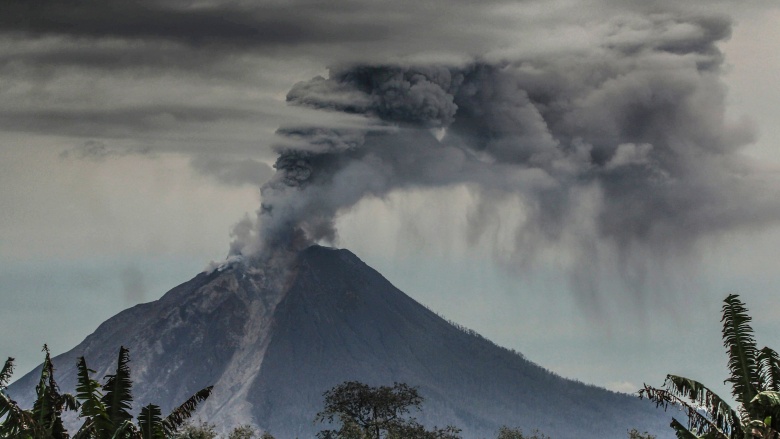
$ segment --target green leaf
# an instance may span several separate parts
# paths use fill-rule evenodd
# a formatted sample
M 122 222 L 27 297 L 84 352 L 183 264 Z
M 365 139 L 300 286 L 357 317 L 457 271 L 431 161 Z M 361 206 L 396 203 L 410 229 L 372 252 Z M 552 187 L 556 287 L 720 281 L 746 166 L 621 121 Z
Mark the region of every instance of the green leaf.
M 132 382 L 130 379 L 129 360 L 129 351 L 124 347 L 120 347 L 117 363 L 116 374 L 106 376 L 106 381 L 103 387 L 104 392 L 101 401 L 104 406 L 109 421 L 115 431 L 126 421 L 130 421 L 132 417 L 129 412 L 131 410 L 132 398 L 131 390 Z
M 66 410 L 75 410 L 79 407 L 76 400 L 71 394 L 61 394 L 54 377 L 54 369 L 48 346 L 44 345 L 45 358 L 42 367 L 40 380 L 36 388 L 37 396 L 33 406 L 32 413 L 34 420 L 34 428 L 46 437 L 56 439 L 68 439 L 69 437 L 62 420 L 62 412 Z
M 23 437 L 23 433 L 28 433 L 32 431 L 34 427 L 34 420 L 31 412 L 21 409 L 16 402 L 12 400 L 4 393 L 0 391 L 0 419 L 4 419 L 0 424 L 0 437 L 9 438 Z
M 149 404 L 141 409 L 138 419 L 138 428 L 141 434 L 141 439 L 165 439 L 166 435 L 163 429 L 161 415 L 161 411 L 159 407 L 153 404 Z
M 98 434 L 98 431 L 95 425 L 93 418 L 87 417 L 82 425 L 73 437 L 73 439 L 91 439 L 95 438 L 104 437 Z
M 673 417 L 670 425 L 675 431 L 675 433 L 678 439 L 698 439 L 698 436 L 693 433 L 684 426 L 678 421 Z
M 762 390 L 776 391 L 780 391 L 780 356 L 773 350 L 767 347 L 765 347 L 758 352 L 758 362 L 762 384 Z
M 53 404 L 52 390 L 49 386 L 49 378 L 53 371 L 53 367 L 51 363 L 48 348 L 44 344 L 45 358 L 42 367 L 39 381 L 36 387 L 36 398 L 32 410 L 32 414 L 36 424 L 46 430 L 50 430 L 51 418 L 53 411 Z
M 110 439 L 128 439 L 132 438 L 137 435 L 136 427 L 130 420 L 126 420 L 119 424 L 117 429 L 114 432 Z
M 767 409 L 780 409 L 780 392 L 774 391 L 765 391 L 760 393 L 755 397 L 751 400 L 751 404 L 755 404 Z
M 647 398 L 666 409 L 670 405 L 679 407 L 688 415 L 688 425 L 686 430 L 694 430 L 697 434 L 714 433 L 713 437 L 724 438 L 732 436 L 741 429 L 740 419 L 736 412 L 727 405 L 719 396 L 697 381 L 673 375 L 668 375 L 664 383 L 664 388 L 655 388 L 645 384 L 639 393 L 641 398 Z
M 757 361 L 757 350 L 752 328 L 749 323 L 751 319 L 744 304 L 738 299 L 738 295 L 731 294 L 724 300 L 722 321 L 723 325 L 723 344 L 727 349 L 728 359 L 728 366 L 731 376 L 725 381 L 732 384 L 732 394 L 737 402 L 742 403 L 747 412 L 750 412 L 749 403 L 759 391 L 761 381 Z
M 90 377 L 90 373 L 94 373 L 94 371 L 88 368 L 84 357 L 80 357 L 77 363 L 77 376 L 76 397 L 81 403 L 80 412 L 79 416 L 85 419 L 77 434 L 92 435 L 98 435 L 99 431 L 102 438 L 111 433 L 113 433 L 114 427 L 110 419 L 105 406 L 102 400 L 101 386 L 98 382 Z
M 162 422 L 162 426 L 165 434 L 172 435 L 183 425 L 185 421 L 191 417 L 199 404 L 210 396 L 213 386 L 209 386 L 197 392 L 186 401 L 170 413 Z
M 15 359 L 12 357 L 8 357 L 3 367 L 0 371 L 0 391 L 6 388 L 11 377 L 13 373 L 14 363 Z
M 772 391 L 766 391 L 760 393 L 750 402 L 757 418 L 762 419 L 765 425 L 776 430 L 780 428 L 780 400 L 780 392 Z
M 665 383 L 665 387 L 676 395 L 688 398 L 694 405 L 704 408 L 710 418 L 719 430 L 733 431 L 740 430 L 740 420 L 738 414 L 720 397 L 714 392 L 698 381 L 691 379 L 674 375 L 667 375 Z

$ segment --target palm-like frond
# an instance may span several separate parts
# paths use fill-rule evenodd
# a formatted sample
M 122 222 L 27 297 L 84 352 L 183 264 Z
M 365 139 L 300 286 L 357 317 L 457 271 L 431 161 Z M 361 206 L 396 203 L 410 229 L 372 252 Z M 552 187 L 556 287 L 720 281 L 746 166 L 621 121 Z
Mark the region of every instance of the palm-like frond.
M 80 437 L 96 437 L 100 433 L 101 437 L 105 437 L 107 432 L 112 431 L 113 427 L 105 406 L 102 401 L 101 387 L 98 381 L 94 380 L 89 375 L 95 372 L 88 368 L 84 357 L 82 355 L 77 362 L 77 376 L 76 397 L 81 402 L 79 417 L 86 419 L 73 439 Z
M 670 426 L 675 430 L 675 434 L 678 439 L 699 439 L 699 437 L 688 429 L 678 421 L 673 417 Z
M 121 422 L 117 428 L 114 432 L 110 439 L 134 439 L 138 437 L 137 430 L 134 424 L 130 420 L 126 420 Z
M 162 423 L 164 431 L 167 435 L 172 435 L 183 425 L 185 421 L 191 417 L 199 404 L 210 396 L 213 386 L 209 386 L 197 392 L 182 404 L 171 412 Z
M 14 364 L 15 359 L 12 357 L 8 357 L 3 367 L 0 371 L 0 391 L 6 388 L 10 379 L 11 375 L 13 374 Z
M 11 399 L 4 393 L 0 391 L 0 419 L 4 419 L 0 424 L 0 437 L 11 438 L 22 437 L 23 433 L 32 431 L 34 425 L 34 421 L 31 412 L 21 409 L 15 401 Z
M 765 347 L 758 352 L 758 361 L 762 384 L 762 390 L 769 391 L 780 391 L 780 357 L 777 352 L 770 348 Z
M 15 359 L 9 356 L 0 372 L 0 421 L 0 437 L 5 438 L 16 438 L 31 437 L 36 430 L 36 425 L 35 420 L 31 411 L 21 409 L 16 402 L 9 397 L 5 392 L 8 383 L 13 372 L 14 364 Z
M 130 373 L 129 366 L 129 351 L 124 347 L 120 347 L 117 364 L 117 368 L 115 374 L 106 376 L 106 381 L 103 387 L 103 394 L 101 401 L 105 408 L 106 413 L 111 424 L 115 430 L 126 421 L 132 420 L 130 412 L 132 401 Z
M 95 425 L 93 417 L 87 417 L 82 425 L 73 437 L 72 439 L 92 439 L 101 437 L 103 436 L 99 436 L 98 430 Z
M 48 429 L 50 422 L 50 418 L 53 411 L 53 403 L 52 390 L 49 386 L 49 377 L 53 372 L 53 368 L 51 364 L 48 349 L 44 344 L 44 350 L 46 354 L 44 362 L 42 366 L 39 382 L 36 387 L 36 399 L 32 409 L 32 413 L 36 424 Z
M 62 421 L 62 412 L 66 410 L 74 410 L 78 408 L 78 403 L 72 395 L 68 394 L 61 394 L 54 377 L 54 368 L 50 357 L 50 353 L 47 346 L 44 345 L 45 358 L 42 367 L 41 376 L 38 384 L 36 388 L 37 396 L 33 406 L 32 413 L 35 428 L 45 432 L 44 434 L 54 439 L 68 439 L 69 437 Z
M 149 404 L 141 409 L 138 419 L 138 428 L 142 439 L 165 439 L 166 435 L 163 428 L 160 408 L 153 404 Z
M 736 426 L 730 422 L 731 418 L 727 416 L 715 416 L 711 418 L 705 409 L 705 405 L 698 401 L 706 401 L 708 397 L 700 397 L 699 394 L 704 393 L 710 394 L 710 403 L 725 413 L 734 412 L 724 402 L 714 403 L 711 401 L 719 397 L 698 382 L 688 380 L 703 388 L 693 392 L 694 398 L 690 398 L 692 402 L 683 400 L 691 395 L 691 390 L 698 386 L 685 384 L 682 391 L 676 390 L 676 384 L 670 380 L 671 374 L 665 382 L 665 388 L 657 388 L 646 385 L 639 391 L 640 397 L 648 399 L 666 410 L 670 405 L 679 407 L 688 417 L 688 426 L 683 430 L 688 431 L 694 430 L 696 434 L 712 434 L 714 438 L 727 439 L 734 439 L 741 426 L 737 417 Z M 680 423 L 673 419 L 672 427 L 677 431 L 683 431 L 674 426 Z
M 749 403 L 759 392 L 761 379 L 757 362 L 757 350 L 752 328 L 749 323 L 751 319 L 743 303 L 738 299 L 738 295 L 731 294 L 724 300 L 722 321 L 723 325 L 723 344 L 727 349 L 728 359 L 728 365 L 731 375 L 726 381 L 732 384 L 732 394 L 737 402 L 741 403 L 749 413 Z
M 681 397 L 685 397 L 695 405 L 705 410 L 711 420 L 714 422 L 718 429 L 726 431 L 737 430 L 740 428 L 740 420 L 737 412 L 730 407 L 724 400 L 711 390 L 701 383 L 695 380 L 670 374 L 666 378 L 664 385 L 666 389 Z

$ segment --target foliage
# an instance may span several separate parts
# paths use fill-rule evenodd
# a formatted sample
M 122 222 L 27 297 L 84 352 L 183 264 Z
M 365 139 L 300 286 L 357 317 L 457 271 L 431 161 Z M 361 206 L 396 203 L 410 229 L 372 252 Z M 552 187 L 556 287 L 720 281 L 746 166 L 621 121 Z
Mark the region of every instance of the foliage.
M 29 439 L 71 439 L 62 422 L 62 413 L 66 410 L 79 410 L 79 416 L 84 422 L 72 439 L 169 439 L 193 413 L 199 403 L 210 395 L 211 386 L 199 391 L 165 418 L 162 417 L 160 408 L 152 403 L 142 407 L 135 425 L 132 421 L 131 409 L 132 399 L 128 349 L 120 348 L 115 374 L 107 375 L 103 387 L 89 375 L 95 372 L 88 368 L 83 357 L 78 360 L 76 396 L 61 393 L 54 377 L 54 369 L 48 348 L 44 345 L 45 357 L 36 391 L 36 399 L 31 410 L 22 410 L 6 393 L 6 387 L 13 370 L 13 358 L 9 358 L 0 372 L 0 438 Z
M 242 425 L 234 428 L 228 435 L 228 439 L 251 439 L 255 437 L 257 433 L 255 429 L 250 425 Z
M 121 347 L 119 353 L 116 372 L 105 377 L 106 381 L 103 387 L 103 396 L 101 399 L 102 406 L 108 419 L 111 431 L 116 431 L 126 421 L 131 421 L 132 415 L 128 412 L 131 410 L 132 396 L 131 392 L 132 382 L 130 379 L 129 360 L 129 352 L 126 348 Z
M 336 430 L 324 430 L 316 435 L 321 439 L 436 439 L 459 439 L 460 430 L 451 426 L 440 429 L 435 427 L 431 430 L 427 430 L 413 418 L 408 417 L 412 409 L 419 410 L 423 400 L 416 388 L 403 383 L 394 383 L 393 387 L 387 386 L 372 387 L 356 381 L 347 381 L 324 393 L 325 405 L 324 410 L 316 415 L 316 421 L 331 423 L 338 422 L 342 425 Z
M 198 425 L 192 423 L 184 425 L 178 433 L 174 437 L 177 439 L 213 439 L 217 436 L 216 425 L 205 422 L 200 422 Z
M 0 438 L 12 438 L 35 439 L 39 438 L 64 439 L 69 439 L 69 435 L 65 429 L 61 418 L 62 412 L 66 410 L 74 410 L 79 406 L 76 400 L 72 395 L 60 393 L 59 388 L 54 378 L 54 368 L 52 364 L 48 347 L 44 344 L 45 359 L 42 365 L 41 374 L 36 389 L 36 400 L 31 410 L 23 410 L 6 393 L 6 387 L 13 371 L 13 363 L 14 359 L 9 357 L 0 373 L 0 426 Z
M 728 359 L 729 376 L 725 382 L 731 383 L 733 396 L 739 405 L 737 410 L 732 409 L 724 400 L 701 383 L 691 379 L 668 374 L 662 388 L 657 388 L 646 385 L 640 391 L 640 397 L 645 397 L 665 408 L 671 405 L 680 407 L 688 416 L 687 426 L 673 418 L 671 425 L 679 439 L 705 438 L 710 439 L 732 439 L 760 437 L 764 439 L 780 439 L 780 392 L 780 356 L 770 348 L 757 349 L 747 309 L 737 295 L 731 294 L 724 300 L 722 321 L 723 325 L 722 336 Z
M 507 426 L 502 426 L 499 430 L 498 434 L 497 439 L 550 439 L 550 437 L 542 433 L 537 430 L 532 431 L 530 436 L 525 435 L 520 428 L 511 428 Z
M 628 439 L 656 439 L 656 436 L 651 434 L 646 431 L 643 433 L 641 433 L 635 428 L 628 431 Z

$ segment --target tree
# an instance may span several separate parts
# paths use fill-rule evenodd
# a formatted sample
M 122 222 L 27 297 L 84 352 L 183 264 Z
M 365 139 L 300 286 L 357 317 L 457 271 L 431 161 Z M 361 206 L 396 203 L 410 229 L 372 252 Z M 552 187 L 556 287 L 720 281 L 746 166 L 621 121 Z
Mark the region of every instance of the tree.
M 180 432 L 175 435 L 175 439 L 213 439 L 217 436 L 216 427 L 215 425 L 203 421 L 196 425 L 191 423 L 184 425 Z
M 550 437 L 536 430 L 533 431 L 530 436 L 525 435 L 520 428 L 511 428 L 507 426 L 502 426 L 499 430 L 498 434 L 497 439 L 550 439 Z
M 250 425 L 242 425 L 234 428 L 228 435 L 228 439 L 253 439 L 257 433 L 255 429 Z
M 678 406 L 689 416 L 687 426 L 673 418 L 670 425 L 679 439 L 732 439 L 760 437 L 764 439 L 780 439 L 780 359 L 775 351 L 767 347 L 757 349 L 746 307 L 734 293 L 724 300 L 722 321 L 723 325 L 722 335 L 728 358 L 729 378 L 725 381 L 731 383 L 733 396 L 738 405 L 737 410 L 732 409 L 722 398 L 698 381 L 675 375 L 668 375 L 662 387 L 657 388 L 646 385 L 640 391 L 640 397 L 645 397 L 666 409 L 669 405 Z
M 651 434 L 646 431 L 644 433 L 640 433 L 636 428 L 634 428 L 629 431 L 628 432 L 628 439 L 656 439 L 656 436 Z
M 416 388 L 403 383 L 394 383 L 393 387 L 387 386 L 372 387 L 356 381 L 347 381 L 324 393 L 325 405 L 324 410 L 316 415 L 316 421 L 332 423 L 338 422 L 342 425 L 336 430 L 323 430 L 316 436 L 321 439 L 393 439 L 400 438 L 413 439 L 417 438 L 424 439 L 442 438 L 453 439 L 459 438 L 459 429 L 449 426 L 443 429 L 427 430 L 413 418 L 408 417 L 412 408 L 419 410 L 423 400 Z

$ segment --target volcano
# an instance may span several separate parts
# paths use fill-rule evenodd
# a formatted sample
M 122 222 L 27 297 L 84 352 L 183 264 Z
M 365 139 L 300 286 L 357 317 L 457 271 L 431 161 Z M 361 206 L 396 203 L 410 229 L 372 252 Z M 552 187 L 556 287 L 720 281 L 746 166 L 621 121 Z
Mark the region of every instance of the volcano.
M 200 274 L 154 301 L 132 307 L 107 320 L 74 349 L 53 359 L 62 391 L 74 392 L 77 358 L 84 355 L 99 379 L 113 370 L 119 346 L 129 347 L 136 407 L 153 402 L 166 412 L 204 386 L 214 385 L 212 396 L 200 407 L 197 417 L 227 429 L 249 422 L 279 439 L 312 437 L 325 426 L 314 424 L 315 414 L 323 407 L 323 392 L 349 379 L 382 386 L 400 381 L 417 387 L 425 400 L 416 419 L 429 426 L 455 425 L 463 430 L 463 438 L 492 438 L 503 424 L 529 431 L 537 429 L 554 438 L 624 438 L 631 427 L 669 438 L 669 416 L 646 401 L 559 377 L 510 350 L 498 346 L 479 335 L 448 322 L 407 296 L 349 251 L 314 246 L 300 252 L 285 288 L 271 288 L 261 273 L 238 263 Z M 25 407 L 31 406 L 40 368 L 27 374 L 8 388 L 10 394 Z

